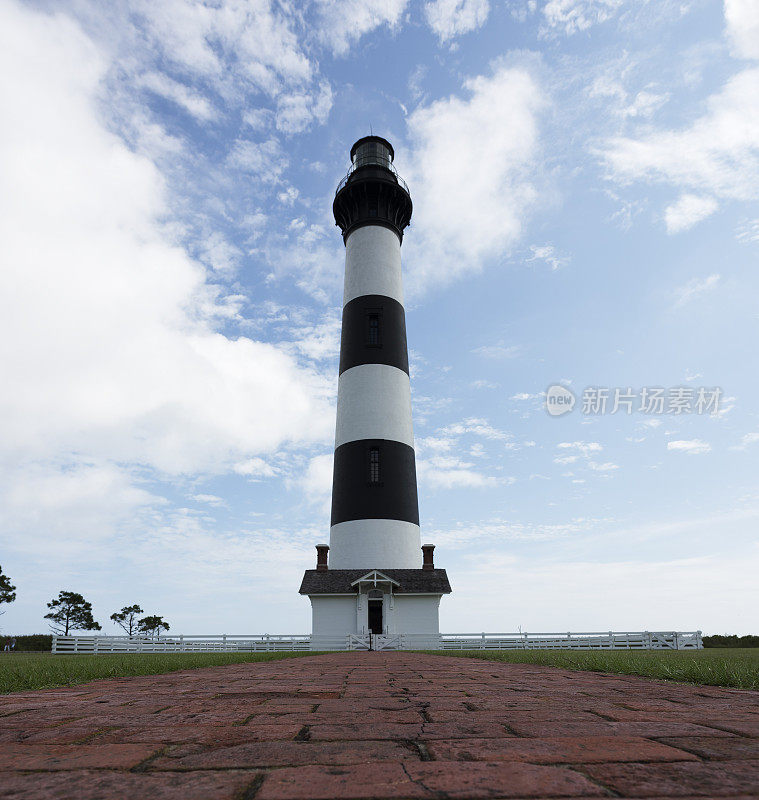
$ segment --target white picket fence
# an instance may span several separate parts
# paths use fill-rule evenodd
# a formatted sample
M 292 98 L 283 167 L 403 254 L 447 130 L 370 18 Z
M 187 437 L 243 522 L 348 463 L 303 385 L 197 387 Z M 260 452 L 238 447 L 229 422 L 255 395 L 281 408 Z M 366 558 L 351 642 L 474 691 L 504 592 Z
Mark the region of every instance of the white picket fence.
M 53 635 L 52 653 L 87 653 L 91 654 L 124 653 L 212 652 L 305 651 L 311 650 L 311 637 L 307 635 L 184 635 L 168 637 L 142 637 L 86 635 L 58 636 Z
M 624 650 L 670 650 L 703 649 L 702 631 L 688 632 L 665 631 L 623 632 L 572 632 L 500 634 L 483 633 L 479 634 L 441 634 L 440 650 L 453 650 L 570 649 L 587 650 L 605 649 Z
M 520 633 L 487 633 L 351 635 L 330 637 L 302 635 L 203 635 L 147 638 L 143 637 L 87 635 L 53 636 L 52 652 L 75 654 L 205 652 L 328 651 L 373 650 L 524 650 L 538 649 L 609 650 L 682 650 L 703 648 L 701 631 L 689 632 L 668 631 L 610 632 Z

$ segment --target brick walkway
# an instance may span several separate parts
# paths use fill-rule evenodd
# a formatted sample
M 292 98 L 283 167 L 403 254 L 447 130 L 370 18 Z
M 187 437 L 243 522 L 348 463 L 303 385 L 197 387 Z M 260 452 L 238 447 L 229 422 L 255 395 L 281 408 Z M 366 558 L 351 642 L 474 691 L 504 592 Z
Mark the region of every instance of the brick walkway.
M 406 653 L 349 653 L 257 664 L 245 664 L 153 676 L 100 681 L 68 689 L 16 694 L 0 698 L 0 798 L 191 800 L 286 800 L 346 798 L 724 797 L 759 797 L 759 693 L 662 683 L 628 676 L 609 676 L 539 667 Z

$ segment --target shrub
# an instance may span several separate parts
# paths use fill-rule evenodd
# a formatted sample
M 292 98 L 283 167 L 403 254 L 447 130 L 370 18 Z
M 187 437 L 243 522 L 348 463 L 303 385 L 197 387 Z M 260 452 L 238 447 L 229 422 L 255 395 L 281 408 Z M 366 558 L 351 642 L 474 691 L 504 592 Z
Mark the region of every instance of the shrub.
M 6 640 L 10 638 L 15 638 L 16 642 L 14 652 L 28 651 L 51 651 L 52 645 L 52 635 L 47 634 L 23 635 L 12 636 L 3 634 L 0 638 L 0 643 L 4 648 Z
M 759 647 L 759 636 L 755 635 L 747 635 L 741 636 L 724 634 L 720 635 L 702 636 L 703 642 L 705 648 L 754 648 Z

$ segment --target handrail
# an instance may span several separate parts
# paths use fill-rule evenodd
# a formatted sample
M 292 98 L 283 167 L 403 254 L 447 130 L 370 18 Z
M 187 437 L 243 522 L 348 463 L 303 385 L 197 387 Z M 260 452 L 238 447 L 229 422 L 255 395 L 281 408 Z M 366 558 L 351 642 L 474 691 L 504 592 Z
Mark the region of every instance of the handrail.
M 360 167 L 375 166 L 389 171 L 396 179 L 399 185 L 405 190 L 408 195 L 410 192 L 408 186 L 404 179 L 399 175 L 396 168 L 389 160 L 385 162 L 379 162 L 375 156 L 357 158 L 352 164 L 348 171 L 336 188 L 335 194 L 336 196 L 347 183 L 352 174 Z

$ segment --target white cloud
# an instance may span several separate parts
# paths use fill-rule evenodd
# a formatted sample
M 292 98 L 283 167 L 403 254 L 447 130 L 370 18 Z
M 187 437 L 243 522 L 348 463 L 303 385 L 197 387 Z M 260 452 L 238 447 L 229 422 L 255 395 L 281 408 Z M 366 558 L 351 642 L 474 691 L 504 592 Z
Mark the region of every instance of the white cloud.
M 553 245 L 547 244 L 539 246 L 534 245 L 530 247 L 531 255 L 526 262 L 542 261 L 550 267 L 553 272 L 567 265 L 570 261 L 569 257 L 559 255 Z
M 326 120 L 332 107 L 333 97 L 332 90 L 328 82 L 323 81 L 319 84 L 318 91 L 315 87 L 303 92 L 291 92 L 280 96 L 277 103 L 276 120 L 276 126 L 278 130 L 290 134 L 305 131 L 314 121 L 322 125 Z
M 495 546 L 491 550 L 480 548 L 457 571 L 455 593 L 451 601 L 441 603 L 441 630 L 471 630 L 471 620 L 476 619 L 481 629 L 503 632 L 522 630 L 532 631 L 583 630 L 704 630 L 707 634 L 724 631 L 751 632 L 755 617 L 751 612 L 759 602 L 756 573 L 759 568 L 759 551 L 756 547 L 743 549 L 736 554 L 651 561 L 633 555 L 626 561 L 615 557 L 582 560 L 570 555 L 551 562 L 527 556 L 509 556 Z M 464 547 L 467 534 L 477 531 L 461 531 Z M 441 564 L 445 553 L 437 552 L 436 558 Z M 502 598 L 499 604 L 491 602 L 494 595 Z M 701 602 L 704 595 L 710 598 L 709 604 Z
M 317 0 L 318 25 L 316 35 L 318 39 L 332 49 L 333 55 L 342 56 L 347 54 L 352 44 L 357 41 L 365 34 L 381 26 L 396 27 L 399 23 L 409 0 Z
M 681 452 L 691 454 L 702 454 L 711 451 L 711 445 L 703 440 L 675 440 L 667 443 L 667 450 L 672 451 Z
M 69 464 L 41 462 L 17 464 L 11 469 L 3 467 L 0 494 L 0 526 L 4 533 L 4 545 L 36 557 L 42 550 L 48 560 L 64 557 L 68 560 L 86 557 L 89 563 L 102 557 L 99 546 L 115 533 L 125 518 L 141 518 L 144 510 L 163 505 L 165 501 L 138 486 L 125 470 L 107 463 L 92 463 Z
M 592 470 L 600 472 L 609 472 L 614 470 L 619 469 L 619 465 L 609 462 L 599 463 L 592 461 L 588 462 L 588 467 Z
M 745 434 L 742 438 L 741 444 L 743 449 L 750 445 L 755 444 L 759 441 L 759 432 L 750 432 L 752 433 Z
M 115 94 L 109 100 L 114 108 L 118 106 L 123 125 L 136 124 L 148 130 L 156 128 L 150 111 L 143 106 L 145 88 L 181 106 L 201 122 L 213 122 L 226 117 L 230 109 L 243 111 L 245 120 L 259 131 L 273 123 L 285 134 L 295 133 L 325 121 L 332 104 L 332 88 L 320 73 L 318 62 L 312 58 L 311 49 L 298 32 L 303 26 L 303 11 L 292 5 L 264 0 L 219 0 L 213 3 L 198 3 L 191 0 L 132 0 L 122 3 L 99 3 L 94 0 L 83 0 L 67 8 L 112 56 L 114 67 L 107 79 Z
M 617 62 L 605 63 L 599 67 L 600 71 L 586 90 L 590 98 L 602 98 L 604 111 L 610 111 L 624 119 L 649 119 L 669 100 L 670 95 L 666 92 L 656 91 L 658 84 L 650 83 L 644 88 L 636 91 L 632 96 L 624 84 L 628 81 L 633 72 L 631 58 L 624 51 Z
M 290 186 L 278 194 L 277 199 L 284 205 L 292 207 L 299 196 L 299 191 L 295 186 Z
M 503 481 L 473 469 L 474 465 L 451 456 L 434 456 L 428 459 L 422 458 L 417 460 L 418 479 L 420 491 L 428 488 L 439 489 L 466 488 L 485 488 L 492 487 Z
M 341 318 L 336 314 L 327 316 L 315 324 L 299 324 L 294 321 L 289 329 L 291 340 L 282 346 L 306 356 L 309 360 L 316 361 L 331 360 L 336 358 L 340 350 Z
M 459 423 L 455 423 L 448 425 L 441 429 L 441 433 L 444 435 L 460 436 L 466 434 L 471 434 L 492 440 L 505 441 L 511 441 L 513 437 L 512 433 L 495 428 L 484 419 L 470 417 Z
M 725 18 L 727 35 L 731 42 L 734 54 L 739 57 L 747 59 L 759 59 L 759 4 L 754 0 L 725 0 Z
M 335 235 L 333 230 L 321 224 L 312 224 L 301 217 L 291 220 L 288 229 L 276 231 L 269 236 L 265 249 L 266 260 L 272 268 L 274 275 L 295 275 L 296 286 L 321 302 L 330 302 L 342 286 L 344 257 L 344 250 L 340 237 Z
M 224 272 L 230 272 L 235 270 L 242 256 L 242 251 L 231 243 L 218 231 L 212 231 L 201 244 L 199 256 L 204 263 L 214 270 Z
M 312 457 L 308 462 L 305 472 L 294 484 L 304 492 L 311 502 L 329 503 L 332 486 L 334 453 L 328 453 Z
M 669 98 L 667 93 L 658 93 L 642 90 L 636 94 L 632 101 L 620 111 L 622 116 L 636 118 L 651 118 L 657 110 L 666 103 Z
M 133 0 L 130 10 L 141 23 L 142 32 L 167 61 L 177 65 L 192 75 L 214 80 L 223 88 L 229 80 L 239 81 L 277 96 L 286 85 L 309 83 L 315 68 L 301 46 L 293 29 L 293 22 L 282 7 L 276 8 L 267 0 L 225 0 L 212 4 L 200 4 L 186 0 L 164 0 L 158 4 L 151 0 Z
M 0 216 L 5 262 L 2 274 L 0 333 L 3 380 L 0 421 L 6 456 L 49 463 L 102 459 L 176 474 L 225 470 L 238 461 L 294 441 L 322 441 L 330 436 L 332 383 L 279 348 L 243 337 L 231 339 L 216 331 L 217 322 L 229 314 L 203 268 L 174 243 L 162 222 L 167 212 L 162 177 L 151 162 L 130 150 L 98 121 L 96 98 L 109 63 L 74 23 L 61 16 L 52 18 L 6 3 L 2 13 L 0 56 L 3 71 L 17 77 L 2 84 L 1 166 L 5 185 L 0 202 Z
M 562 442 L 556 445 L 560 449 L 565 449 L 576 450 L 586 457 L 593 453 L 597 453 L 603 451 L 603 446 L 597 442 L 592 442 L 576 441 L 574 442 Z
M 434 0 L 425 4 L 425 14 L 428 24 L 438 36 L 442 43 L 457 36 L 480 28 L 486 22 L 490 9 L 488 0 Z
M 676 187 L 708 194 L 721 199 L 751 200 L 759 196 L 759 68 L 745 70 L 732 77 L 720 92 L 708 98 L 705 113 L 686 128 L 647 132 L 639 138 L 619 137 L 608 140 L 602 151 L 612 178 L 620 182 L 643 180 L 668 184 Z
M 262 478 L 274 477 L 280 472 L 277 468 L 273 466 L 264 459 L 260 457 L 253 457 L 239 462 L 233 465 L 233 471 L 237 474 L 245 476 L 255 480 Z
M 205 97 L 195 92 L 184 85 L 166 75 L 155 72 L 151 72 L 144 75 L 140 80 L 141 85 L 161 96 L 174 102 L 200 121 L 208 121 L 216 118 L 216 112 L 210 101 Z
M 428 449 L 439 452 L 447 452 L 452 448 L 456 440 L 454 438 L 446 436 L 428 436 L 415 439 L 415 448 L 418 454 Z
M 428 533 L 429 538 L 442 548 L 459 549 L 474 545 L 480 549 L 487 540 L 509 542 L 526 541 L 530 542 L 551 541 L 567 538 L 585 532 L 596 524 L 597 520 L 575 519 L 565 523 L 547 524 L 527 524 L 515 521 L 497 520 L 488 520 L 469 525 L 459 525 L 455 528 L 438 530 Z
M 267 141 L 259 142 L 240 139 L 235 142 L 230 152 L 228 159 L 229 165 L 254 175 L 264 183 L 277 183 L 288 164 L 288 160 L 278 140 L 270 137 Z
M 675 307 L 681 307 L 698 298 L 705 293 L 715 288 L 720 280 L 720 274 L 712 274 L 703 279 L 695 278 L 691 280 L 683 286 L 678 288 L 675 293 Z
M 437 430 L 433 436 L 423 437 L 417 440 L 417 469 L 419 477 L 420 487 L 431 487 L 435 489 L 466 488 L 481 488 L 499 485 L 508 485 L 514 482 L 513 478 L 491 476 L 476 468 L 472 462 L 463 460 L 453 453 L 468 452 L 470 457 L 483 459 L 486 455 L 485 448 L 482 442 L 474 442 L 468 445 L 461 441 L 462 437 L 470 436 L 498 443 L 498 448 L 514 449 L 513 434 L 494 427 L 484 419 L 471 417 L 445 426 Z
M 538 176 L 538 116 L 546 104 L 544 93 L 528 67 L 494 63 L 492 74 L 468 79 L 464 82 L 465 97 L 451 96 L 417 108 L 408 118 L 409 134 L 414 146 L 410 168 L 399 163 L 399 169 L 409 181 L 414 199 L 414 229 L 406 244 L 408 269 L 406 282 L 411 294 L 429 286 L 446 284 L 468 271 L 479 270 L 491 259 L 502 259 L 521 234 L 523 222 L 539 199 Z
M 665 211 L 665 222 L 668 234 L 673 234 L 685 231 L 709 216 L 717 210 L 718 204 L 714 198 L 706 196 L 700 196 L 686 193 L 681 195 L 675 203 L 667 207 Z
M 740 225 L 736 232 L 736 239 L 743 244 L 747 244 L 755 242 L 759 242 L 759 218 L 751 220 L 747 220 Z
M 216 495 L 199 493 L 199 494 L 192 495 L 192 499 L 199 503 L 207 504 L 213 507 L 228 508 L 228 505 L 224 499 Z
M 549 29 L 560 29 L 568 36 L 588 29 L 594 25 L 605 22 L 612 18 L 623 5 L 623 0 L 548 0 L 542 9 L 545 22 Z
M 470 352 L 491 359 L 507 359 L 514 358 L 520 355 L 522 349 L 520 345 L 513 345 L 498 344 L 494 345 L 484 345 L 474 349 Z

